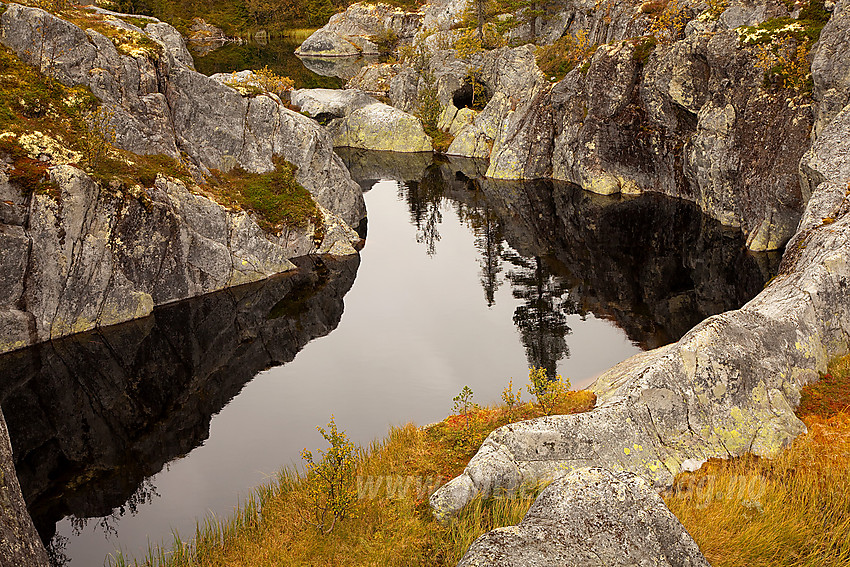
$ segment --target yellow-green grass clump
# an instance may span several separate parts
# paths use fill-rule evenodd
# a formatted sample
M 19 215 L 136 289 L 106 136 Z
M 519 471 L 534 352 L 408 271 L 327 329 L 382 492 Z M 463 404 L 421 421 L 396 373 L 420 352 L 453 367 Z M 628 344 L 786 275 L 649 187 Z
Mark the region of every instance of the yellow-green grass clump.
M 392 428 L 385 439 L 357 451 L 356 486 L 358 497 L 351 513 L 327 534 L 320 534 L 309 520 L 310 499 L 304 474 L 284 469 L 275 481 L 261 488 L 227 520 L 209 519 L 199 526 L 193 542 L 176 541 L 172 550 L 152 549 L 141 564 L 149 566 L 246 566 L 311 565 L 454 566 L 477 537 L 494 528 L 519 523 L 539 492 L 540 486 L 526 487 L 510 497 L 475 499 L 451 522 L 442 525 L 432 517 L 427 498 L 442 484 L 462 471 L 484 437 L 499 426 L 518 420 L 542 415 L 540 408 L 529 403 L 514 406 L 470 407 L 465 415 L 451 415 L 440 423 L 424 428 L 409 425 Z M 589 391 L 563 392 L 556 409 L 560 414 L 591 410 L 595 403 L 595 395 Z M 118 566 L 128 564 L 122 556 L 112 562 Z
M 802 567 L 806 566 L 835 567 L 850 565 L 850 356 L 835 360 L 822 380 L 804 387 L 797 413 L 809 430 L 775 458 L 770 460 L 749 456 L 725 461 L 713 458 L 697 472 L 680 475 L 673 489 L 665 499 L 669 508 L 683 523 L 713 567 Z

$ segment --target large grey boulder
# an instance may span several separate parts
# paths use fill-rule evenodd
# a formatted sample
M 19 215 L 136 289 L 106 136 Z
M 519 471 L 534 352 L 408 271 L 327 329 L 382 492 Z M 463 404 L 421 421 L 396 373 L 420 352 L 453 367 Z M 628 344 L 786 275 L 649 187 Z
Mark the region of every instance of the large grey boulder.
M 388 105 L 381 103 L 374 103 L 351 112 L 348 116 L 331 122 L 328 126 L 336 146 L 385 151 L 404 152 L 429 152 L 433 150 L 431 139 L 424 131 L 420 120 L 414 116 Z
M 16 475 L 14 460 L 6 423 L 2 412 L 0 412 L 0 567 L 48 567 L 49 563 L 47 554 L 27 510 Z
M 335 32 L 323 29 L 319 29 L 309 37 L 296 49 L 295 53 L 300 56 L 311 57 L 343 57 L 356 56 L 364 53 L 358 46 L 348 39 Z M 361 44 L 363 48 L 366 48 L 366 53 L 373 53 L 377 52 L 377 47 L 374 43 L 364 40 Z
M 392 34 L 401 41 L 409 41 L 419 31 L 423 16 L 420 12 L 407 12 L 399 8 L 385 4 L 356 3 L 348 7 L 345 11 L 332 16 L 327 24 L 308 37 L 295 51 L 296 55 L 315 57 L 331 57 L 376 54 L 380 53 L 380 46 L 375 43 L 377 37 Z
M 824 371 L 829 360 L 850 351 L 850 303 L 846 289 L 850 280 L 850 195 L 846 192 L 850 178 L 850 107 L 846 107 L 826 128 L 803 163 L 811 184 L 816 187 L 794 237 L 789 243 L 778 275 L 764 291 L 740 309 L 708 318 L 674 344 L 634 356 L 603 374 L 590 388 L 597 394 L 597 408 L 585 414 L 546 417 L 504 426 L 490 434 L 462 474 L 433 494 L 430 504 L 438 517 L 451 516 L 474 496 L 551 478 L 562 471 L 591 466 L 633 472 L 651 481 L 659 489 L 670 485 L 678 472 L 695 469 L 711 457 L 735 457 L 747 453 L 770 458 L 806 429 L 794 413 L 803 386 Z
M 593 567 L 631 566 L 686 567 L 709 567 L 708 563 L 687 531 L 665 505 L 662 499 L 649 483 L 630 473 L 616 473 L 600 468 L 584 468 L 568 473 L 544 489 L 519 525 L 501 528 L 486 533 L 475 541 L 461 560 L 457 567 L 507 567 L 517 565 L 533 565 L 537 567 L 560 567 L 566 565 Z
M 301 108 L 301 112 L 305 113 L 312 117 L 333 117 L 338 118 L 346 116 L 355 110 L 379 101 L 357 89 L 329 89 L 317 88 L 315 89 L 303 89 L 293 90 L 291 94 L 291 102 Z
M 332 143 L 326 132 L 313 121 L 289 109 L 273 94 L 245 97 L 232 88 L 194 71 L 184 44 L 172 27 L 162 23 L 151 23 L 143 30 L 115 18 L 104 22 L 127 34 L 148 40 L 146 48 L 120 51 L 112 40 L 93 30 L 83 30 L 73 24 L 38 9 L 11 4 L 0 18 L 0 41 L 26 62 L 39 67 L 66 85 L 88 86 L 113 114 L 112 122 L 118 147 L 141 154 L 163 154 L 175 157 L 185 153 L 193 164 L 203 172 L 213 169 L 226 171 L 238 165 L 252 172 L 266 172 L 273 168 L 273 156 L 280 156 L 297 166 L 297 179 L 324 206 L 354 227 L 366 214 L 360 191 L 332 150 Z M 46 63 L 39 53 L 51 53 Z
M 323 89 L 301 89 L 292 92 L 292 102 L 300 106 L 302 111 L 314 117 L 328 121 L 326 127 L 332 138 L 334 146 L 384 151 L 405 152 L 429 152 L 433 150 L 430 138 L 424 131 L 420 120 L 414 116 L 388 105 L 381 103 L 362 92 L 352 89 L 341 90 Z

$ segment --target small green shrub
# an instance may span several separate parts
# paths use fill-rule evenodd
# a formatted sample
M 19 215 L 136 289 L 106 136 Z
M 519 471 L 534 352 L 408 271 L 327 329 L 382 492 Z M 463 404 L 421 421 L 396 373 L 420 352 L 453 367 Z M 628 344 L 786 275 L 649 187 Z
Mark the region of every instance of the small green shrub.
M 398 47 L 400 39 L 396 32 L 393 30 L 385 27 L 381 32 L 370 37 L 371 41 L 377 45 L 379 52 L 386 54 L 393 53 Z
M 509 384 L 503 391 L 501 396 L 505 406 L 507 413 L 509 419 L 513 419 L 515 410 L 522 402 L 521 397 L 521 390 L 513 391 L 512 380 L 510 378 Z
M 338 522 L 353 514 L 357 496 L 355 483 L 356 463 L 354 446 L 345 433 L 339 431 L 332 415 L 326 429 L 317 425 L 317 429 L 330 445 L 328 451 L 320 450 L 321 460 L 315 461 L 312 452 L 305 448 L 302 452 L 302 457 L 306 464 L 307 511 L 301 518 L 314 527 L 322 534 L 328 534 Z
M 551 415 L 562 399 L 569 390 L 570 386 L 569 380 L 564 380 L 560 374 L 553 377 L 549 377 L 546 369 L 532 367 L 529 371 L 529 381 L 530 383 L 527 387 L 528 392 L 536 398 L 538 405 L 545 415 Z
M 472 401 L 474 394 L 469 386 L 465 385 L 459 394 L 453 398 L 453 411 L 464 417 L 465 423 L 465 428 L 468 430 L 470 426 L 470 411 L 479 409 Z
M 581 30 L 574 35 L 570 34 L 564 35 L 551 45 L 539 47 L 536 56 L 538 66 L 545 75 L 560 80 L 581 62 L 591 57 L 598 46 L 591 45 L 587 31 Z
M 86 113 L 84 117 L 85 131 L 81 139 L 85 161 L 90 168 L 95 169 L 114 147 L 116 136 L 115 130 L 112 125 L 113 113 L 101 105 L 95 109 Z
M 632 40 L 635 47 L 633 54 L 633 59 L 641 65 L 645 65 L 649 57 L 656 47 L 658 42 L 654 36 L 647 36 L 645 37 Z

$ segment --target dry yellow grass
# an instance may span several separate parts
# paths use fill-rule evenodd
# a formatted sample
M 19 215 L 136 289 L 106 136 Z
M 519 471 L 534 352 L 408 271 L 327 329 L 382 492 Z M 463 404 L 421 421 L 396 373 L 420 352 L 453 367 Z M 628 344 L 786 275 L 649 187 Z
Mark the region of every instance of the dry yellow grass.
M 305 520 L 307 502 L 303 476 L 289 470 L 282 470 L 278 479 L 261 488 L 231 517 L 223 520 L 207 519 L 198 529 L 192 541 L 186 543 L 176 537 L 173 549 L 152 549 L 144 560 L 130 561 L 120 556 L 112 561 L 112 565 L 258 567 L 292 565 L 434 566 L 455 565 L 472 542 L 480 535 L 496 527 L 518 524 L 538 493 L 540 487 L 531 487 L 510 498 L 476 499 L 451 523 L 442 526 L 434 520 L 428 505 L 428 497 L 440 485 L 461 472 L 485 436 L 501 425 L 541 414 L 537 406 L 527 403 L 509 411 L 504 407 L 477 408 L 469 414 L 469 427 L 465 417 L 456 415 L 424 430 L 411 424 L 391 429 L 386 438 L 358 452 L 358 497 L 353 516 L 337 524 L 329 534 L 323 535 Z M 571 413 L 592 409 L 596 398 L 590 391 L 566 392 L 556 413 Z
M 712 460 L 696 472 L 680 475 L 673 490 L 665 499 L 668 506 L 690 532 L 713 567 L 763 567 L 850 566 L 850 414 L 846 409 L 850 394 L 850 357 L 844 357 L 833 364 L 824 379 L 805 388 L 798 414 L 810 430 L 772 460 L 749 456 L 728 461 Z

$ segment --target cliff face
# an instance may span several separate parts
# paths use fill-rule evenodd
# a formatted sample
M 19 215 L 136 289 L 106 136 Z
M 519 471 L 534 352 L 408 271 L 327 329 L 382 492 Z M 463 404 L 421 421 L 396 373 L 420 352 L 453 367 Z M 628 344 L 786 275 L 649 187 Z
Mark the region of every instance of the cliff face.
M 195 448 L 208 437 L 210 420 L 261 370 L 291 361 L 308 342 L 331 332 L 338 325 L 344 309 L 343 298 L 355 280 L 360 258 L 354 255 L 343 258 L 309 257 L 296 259 L 296 271 L 158 308 L 149 317 L 23 349 L 0 357 L 0 405 L 7 416 L 18 476 L 26 503 L 45 541 L 51 537 L 57 521 L 71 513 L 80 518 L 106 516 L 143 488 L 143 479 L 158 472 L 166 462 Z M 8 454 L 9 471 L 15 472 Z
M 588 60 L 554 83 L 537 69 L 534 47 L 505 48 L 458 58 L 454 50 L 433 52 L 428 63 L 444 112 L 441 127 L 456 134 L 447 154 L 489 158 L 488 177 L 507 179 L 553 178 L 572 182 L 600 194 L 658 192 L 694 201 L 708 214 L 727 225 L 741 228 L 747 236 L 750 250 L 780 249 L 794 232 L 805 203 L 798 176 L 798 161 L 811 143 L 810 135 L 815 118 L 811 101 L 788 90 L 775 91 L 763 87 L 764 71 L 757 67 L 757 50 L 741 43 L 738 32 L 722 18 L 715 22 L 688 26 L 688 36 L 669 45 L 649 45 L 645 39 L 628 40 L 635 26 L 612 22 L 603 32 L 595 20 L 586 21 L 584 29 L 607 39 Z M 389 92 L 394 104 L 407 111 L 415 106 L 425 82 L 409 67 L 392 79 Z M 476 69 L 478 78 L 492 97 L 480 113 L 462 108 L 461 95 L 468 69 Z M 771 4 L 760 14 L 764 19 L 780 10 Z M 758 23 L 762 20 L 754 16 L 742 23 Z
M 399 65 L 361 72 L 350 85 L 366 90 L 388 93 L 394 105 L 409 112 L 434 88 L 443 111 L 439 127 L 455 136 L 447 154 L 490 159 L 487 177 L 506 179 L 559 179 L 573 182 L 600 194 L 658 192 L 690 200 L 725 225 L 743 229 L 751 251 L 780 250 L 793 235 L 809 195 L 799 182 L 798 164 L 816 132 L 846 104 L 847 66 L 841 54 L 847 43 L 846 16 L 839 2 L 809 60 L 804 59 L 810 44 L 798 38 L 821 25 L 828 12 L 804 15 L 774 0 L 728 2 L 717 11 L 693 2 L 675 3 L 684 32 L 666 30 L 648 3 L 563 1 L 541 2 L 543 15 L 519 24 L 503 37 L 506 41 L 551 44 L 566 34 L 583 39 L 563 47 L 559 57 L 578 57 L 564 78 L 546 76 L 537 68 L 534 45 L 460 55 L 456 48 L 463 2 L 433 1 L 426 5 L 423 31 L 416 39 L 426 52 Z M 796 57 L 812 65 L 814 87 L 767 84 L 765 59 L 794 33 L 798 34 Z M 490 98 L 483 111 L 464 109 L 471 71 Z M 524 21 L 520 11 L 511 17 Z

